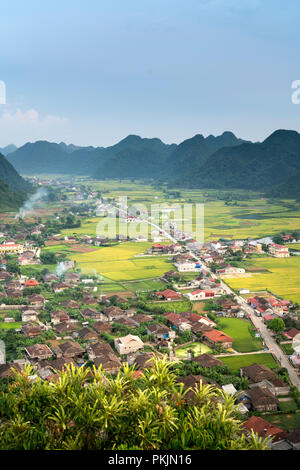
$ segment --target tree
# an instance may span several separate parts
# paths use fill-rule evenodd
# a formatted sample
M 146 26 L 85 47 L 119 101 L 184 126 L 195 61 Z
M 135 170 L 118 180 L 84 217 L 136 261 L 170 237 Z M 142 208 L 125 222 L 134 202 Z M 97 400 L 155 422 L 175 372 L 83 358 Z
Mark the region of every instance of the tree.
M 284 244 L 284 241 L 281 235 L 276 235 L 272 237 L 273 242 L 276 244 Z
M 273 318 L 268 324 L 268 328 L 272 329 L 275 332 L 279 332 L 284 330 L 285 326 L 284 321 L 280 318 Z
M 56 262 L 57 262 L 55 253 L 51 252 L 49 252 L 45 251 L 40 254 L 40 259 L 43 264 L 56 264 Z
M 18 261 L 14 258 L 9 258 L 7 261 L 7 271 L 11 273 L 20 274 L 20 268 L 18 264 Z
M 141 378 L 135 379 L 133 367 L 125 364 L 116 377 L 105 375 L 101 369 L 68 365 L 65 371 L 59 373 L 56 381 L 44 381 L 38 377 L 32 382 L 28 378 L 35 373 L 32 366 L 26 365 L 24 371 L 15 371 L 13 380 L 0 400 L 0 449 L 19 450 L 134 450 L 265 450 L 271 438 L 261 439 L 253 433 L 247 438 L 243 432 L 234 398 L 212 385 L 204 385 L 201 380 L 195 387 L 192 402 L 182 384 L 178 384 L 170 362 L 164 357 L 161 361 L 154 357 L 152 367 L 145 370 Z

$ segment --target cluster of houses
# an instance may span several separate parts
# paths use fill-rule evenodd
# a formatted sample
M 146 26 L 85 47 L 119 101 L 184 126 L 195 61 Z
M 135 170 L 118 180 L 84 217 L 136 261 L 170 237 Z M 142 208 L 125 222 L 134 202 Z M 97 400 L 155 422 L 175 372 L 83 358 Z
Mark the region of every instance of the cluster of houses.
M 266 323 L 267 322 L 277 317 L 282 317 L 290 312 L 291 301 L 287 300 L 283 300 L 279 299 L 272 295 L 271 295 L 267 297 L 260 296 L 248 297 L 247 302 L 254 310 L 257 316 L 262 317 Z

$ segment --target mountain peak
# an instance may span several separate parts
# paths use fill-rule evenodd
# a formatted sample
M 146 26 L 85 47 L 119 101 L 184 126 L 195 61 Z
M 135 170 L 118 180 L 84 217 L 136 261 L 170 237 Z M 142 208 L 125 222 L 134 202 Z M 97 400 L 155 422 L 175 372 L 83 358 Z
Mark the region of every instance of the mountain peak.
M 272 143 L 272 142 L 276 143 L 280 141 L 285 141 L 288 139 L 297 139 L 297 141 L 300 137 L 300 134 L 296 131 L 294 130 L 278 129 L 268 136 L 263 142 L 264 143 Z

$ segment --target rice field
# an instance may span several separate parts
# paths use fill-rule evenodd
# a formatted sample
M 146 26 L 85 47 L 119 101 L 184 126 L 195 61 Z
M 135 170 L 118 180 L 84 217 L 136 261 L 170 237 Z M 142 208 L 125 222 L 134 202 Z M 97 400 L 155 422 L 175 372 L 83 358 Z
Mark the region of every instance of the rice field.
M 142 279 L 152 279 L 160 276 L 173 267 L 173 264 L 165 257 L 135 257 L 135 255 L 145 252 L 153 243 L 147 242 L 125 242 L 119 245 L 108 247 L 101 247 L 92 252 L 79 254 L 69 255 L 72 260 L 76 261 L 76 266 L 80 268 L 83 273 L 98 273 L 113 281 L 126 281 Z
M 287 299 L 300 304 L 300 257 L 296 256 L 285 258 L 273 258 L 269 257 L 253 259 L 253 265 L 266 268 L 269 272 L 266 273 L 254 274 L 250 277 L 244 278 L 227 278 L 226 283 L 231 287 L 235 289 L 247 288 L 252 292 L 267 290 L 285 299 Z

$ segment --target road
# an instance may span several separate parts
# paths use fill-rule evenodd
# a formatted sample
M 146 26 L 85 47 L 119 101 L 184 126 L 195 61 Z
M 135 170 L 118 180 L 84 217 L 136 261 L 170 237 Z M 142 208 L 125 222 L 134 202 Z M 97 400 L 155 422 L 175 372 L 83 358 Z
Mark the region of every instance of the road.
M 270 352 L 276 357 L 280 365 L 287 369 L 291 381 L 297 388 L 300 392 L 300 379 L 296 370 L 290 363 L 272 336 L 260 317 L 257 317 L 252 307 L 248 305 L 244 298 L 235 294 L 228 285 L 221 280 L 221 286 L 227 294 L 232 295 L 242 308 L 248 313 L 253 324 L 258 330 Z M 141 219 L 155 228 L 174 243 L 178 243 L 178 240 L 170 235 L 170 234 L 159 226 L 151 222 L 145 218 Z M 213 279 L 218 279 L 217 277 L 194 252 L 186 247 L 187 251 L 210 273 Z

